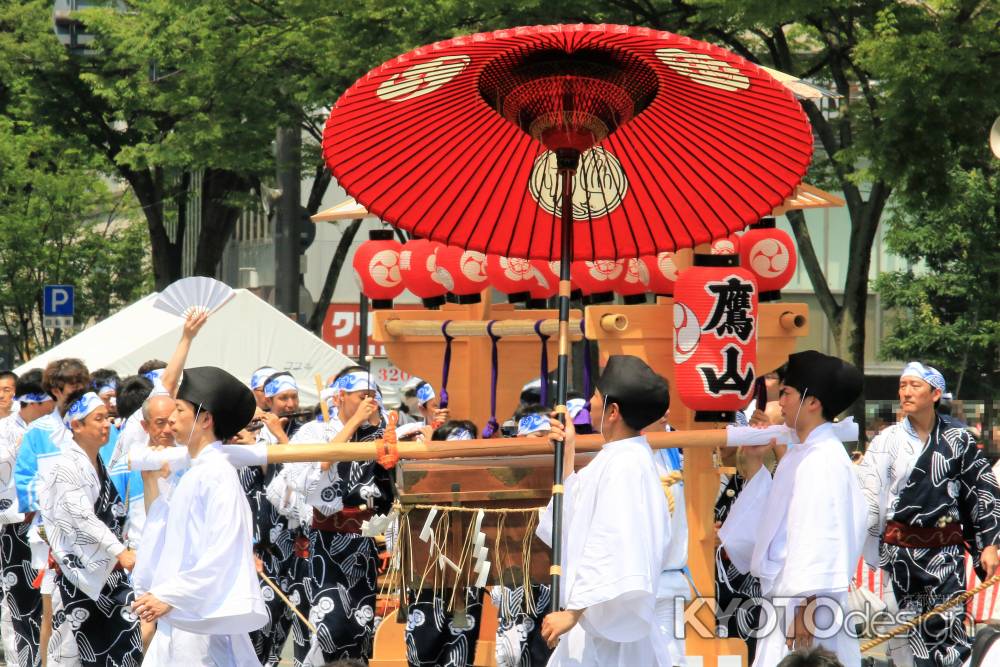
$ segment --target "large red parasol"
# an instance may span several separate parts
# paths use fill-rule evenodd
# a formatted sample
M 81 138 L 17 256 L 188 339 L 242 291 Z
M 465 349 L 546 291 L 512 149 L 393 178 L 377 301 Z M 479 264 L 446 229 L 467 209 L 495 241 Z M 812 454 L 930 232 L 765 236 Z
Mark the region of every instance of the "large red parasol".
M 422 237 L 502 256 L 560 259 L 559 182 L 552 133 L 567 120 L 582 132 L 580 148 L 596 147 L 583 155 L 574 188 L 574 259 L 629 258 L 690 247 L 725 236 L 769 214 L 793 192 L 810 163 L 812 138 L 809 124 L 793 94 L 760 68 L 720 48 L 666 32 L 617 25 L 531 26 L 461 37 L 417 49 L 371 71 L 339 99 L 324 131 L 324 155 L 338 183 L 378 217 Z
M 570 260 L 631 258 L 689 247 L 723 237 L 767 215 L 793 192 L 805 173 L 811 157 L 811 130 L 802 110 L 787 89 L 757 67 L 717 47 L 665 32 L 615 25 L 526 27 L 462 37 L 414 50 L 375 69 L 349 89 L 335 105 L 324 134 L 324 157 L 340 185 L 375 215 L 421 237 L 502 256 L 561 261 L 559 293 L 560 340 L 557 373 L 557 409 L 564 418 L 568 383 Z M 563 446 L 554 443 L 552 562 L 561 563 Z M 553 609 L 561 603 L 559 566 L 553 567 Z

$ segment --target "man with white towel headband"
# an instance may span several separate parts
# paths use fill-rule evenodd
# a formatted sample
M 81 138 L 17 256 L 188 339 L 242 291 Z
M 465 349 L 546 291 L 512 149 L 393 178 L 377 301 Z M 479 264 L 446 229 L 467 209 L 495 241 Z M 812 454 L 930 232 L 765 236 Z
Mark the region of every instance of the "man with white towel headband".
M 903 368 L 898 388 L 903 420 L 882 430 L 872 441 L 857 472 L 868 504 L 868 532 L 864 555 L 870 566 L 884 568 L 891 585 L 888 597 L 890 612 L 897 609 L 918 615 L 966 590 L 965 552 L 968 548 L 980 578 L 992 576 L 1000 563 L 996 546 L 1000 538 L 1000 489 L 988 462 L 965 427 L 950 416 L 937 414 L 935 408 L 946 388 L 944 377 L 937 369 L 915 361 Z M 965 626 L 965 605 L 960 605 L 925 622 L 918 629 L 889 642 L 889 656 L 897 666 L 941 667 L 962 664 L 972 652 Z

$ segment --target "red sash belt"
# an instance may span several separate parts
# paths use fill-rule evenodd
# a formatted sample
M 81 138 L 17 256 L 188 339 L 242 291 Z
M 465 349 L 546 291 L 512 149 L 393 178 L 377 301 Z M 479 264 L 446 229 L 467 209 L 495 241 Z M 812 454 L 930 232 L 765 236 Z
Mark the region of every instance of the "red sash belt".
M 939 527 L 922 527 L 912 526 L 893 521 L 887 521 L 883 542 L 907 548 L 938 548 L 947 546 L 964 545 L 964 539 L 960 522 L 949 523 Z
M 372 510 L 346 507 L 330 516 L 326 516 L 314 509 L 312 525 L 314 529 L 343 534 L 355 534 L 361 532 L 362 523 L 372 518 L 374 514 Z

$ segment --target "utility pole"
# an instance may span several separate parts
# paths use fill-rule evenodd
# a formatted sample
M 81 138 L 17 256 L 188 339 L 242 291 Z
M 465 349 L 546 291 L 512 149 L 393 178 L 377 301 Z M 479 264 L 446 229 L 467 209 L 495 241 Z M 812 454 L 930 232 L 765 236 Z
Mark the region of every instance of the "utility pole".
M 298 321 L 299 301 L 300 250 L 299 228 L 301 192 L 301 130 L 297 127 L 278 127 L 276 136 L 277 185 L 281 192 L 278 203 L 274 234 L 275 264 L 275 307 Z

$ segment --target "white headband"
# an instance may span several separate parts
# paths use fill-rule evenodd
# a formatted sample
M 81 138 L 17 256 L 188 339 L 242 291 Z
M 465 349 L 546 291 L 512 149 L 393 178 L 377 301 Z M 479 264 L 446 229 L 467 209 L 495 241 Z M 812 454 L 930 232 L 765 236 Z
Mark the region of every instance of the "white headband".
M 264 386 L 264 393 L 265 397 L 270 398 L 287 391 L 298 391 L 297 383 L 292 376 L 283 374 L 267 382 Z
M 360 391 L 377 391 L 377 385 L 372 381 L 370 372 L 358 371 L 353 371 L 337 379 L 334 384 L 335 389 L 350 393 Z
M 430 384 L 424 382 L 416 391 L 416 397 L 420 405 L 424 405 L 435 398 L 436 394 Z
M 943 375 L 936 369 L 930 366 L 926 366 L 919 362 L 913 361 L 908 364 L 903 370 L 900 377 L 915 377 L 926 382 L 933 388 L 938 388 L 943 394 L 946 390 L 946 384 Z
M 524 436 L 539 431 L 547 431 L 551 430 L 551 423 L 546 415 L 538 413 L 534 413 L 523 416 L 519 421 L 517 435 Z
M 95 392 L 88 392 L 72 403 L 63 418 L 64 423 L 69 426 L 71 421 L 76 420 L 81 422 L 89 415 L 99 408 L 105 405 Z
M 250 382 L 250 389 L 255 390 L 260 389 L 263 385 L 267 378 L 279 372 L 278 370 L 270 367 L 264 367 L 259 369 L 252 374 Z

